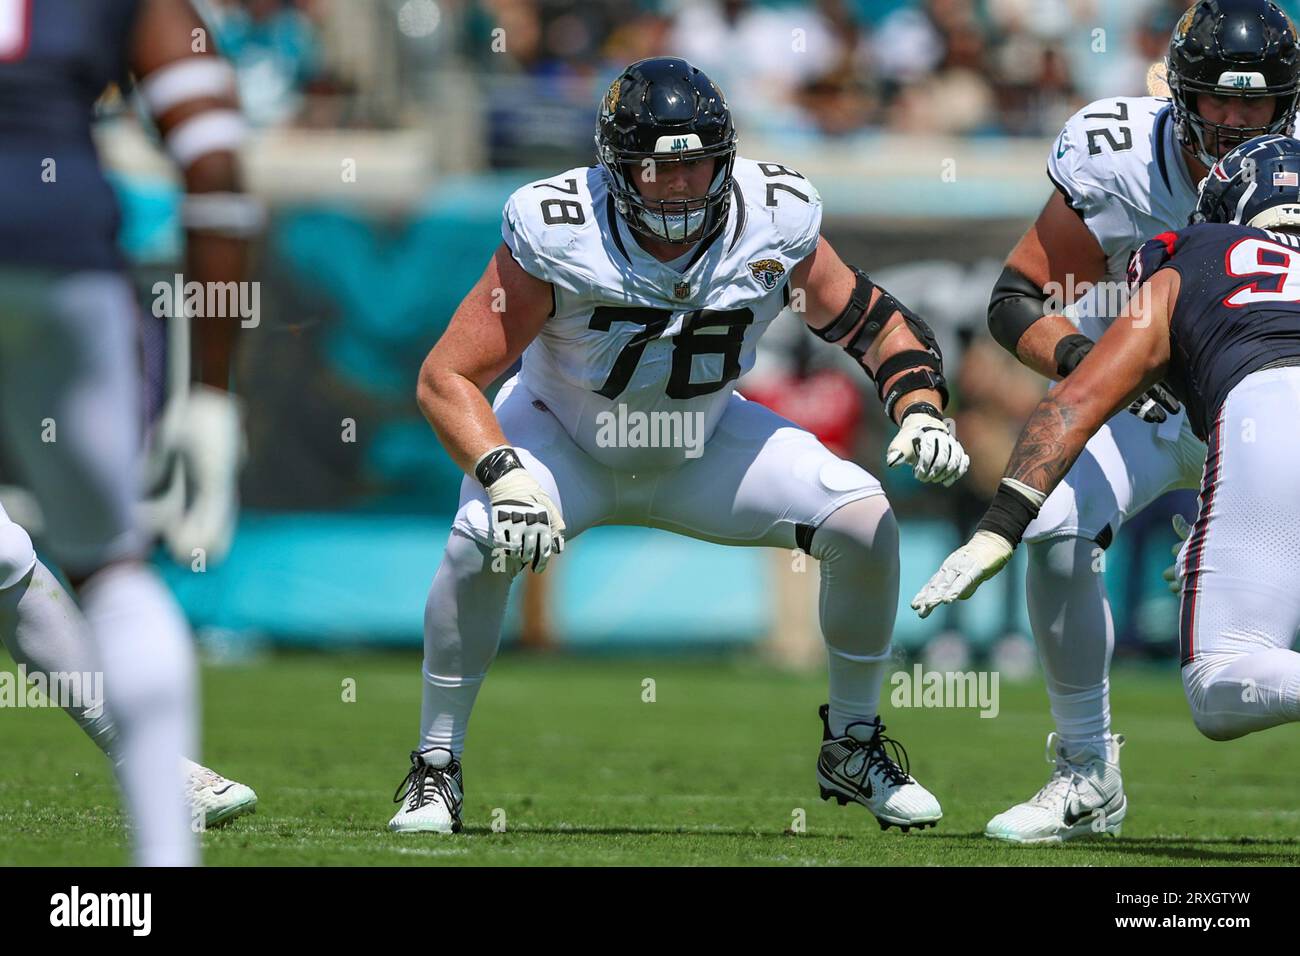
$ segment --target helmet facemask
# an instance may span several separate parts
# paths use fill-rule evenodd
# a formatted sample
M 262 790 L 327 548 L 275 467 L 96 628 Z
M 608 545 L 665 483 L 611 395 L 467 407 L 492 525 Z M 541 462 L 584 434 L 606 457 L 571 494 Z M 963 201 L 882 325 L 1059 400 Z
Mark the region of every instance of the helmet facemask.
M 598 156 L 608 178 L 616 209 L 631 229 L 650 238 L 671 244 L 696 242 L 710 237 L 725 222 L 730 203 L 735 152 L 734 140 L 711 147 L 700 147 L 681 150 L 637 153 L 615 150 L 608 145 L 600 146 L 598 136 Z M 707 193 L 703 196 L 658 200 L 646 198 L 637 185 L 637 177 L 647 180 L 664 165 L 703 159 L 713 160 L 714 171 Z
M 1211 168 L 1230 151 L 1248 140 L 1265 135 L 1291 135 L 1295 122 L 1300 90 L 1298 85 L 1267 87 L 1251 90 L 1233 88 L 1175 77 L 1171 75 L 1170 85 L 1179 140 L 1196 153 L 1197 157 L 1207 168 Z M 1197 109 L 1199 95 L 1240 96 L 1246 99 L 1276 98 L 1273 120 L 1265 126 L 1239 127 L 1208 121 Z

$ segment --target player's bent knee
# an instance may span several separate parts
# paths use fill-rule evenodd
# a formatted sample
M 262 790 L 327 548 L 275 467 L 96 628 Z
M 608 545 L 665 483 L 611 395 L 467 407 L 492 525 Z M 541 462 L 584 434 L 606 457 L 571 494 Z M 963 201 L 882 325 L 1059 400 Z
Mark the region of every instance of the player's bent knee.
M 1194 724 L 1201 734 L 1211 740 L 1224 741 L 1235 739 L 1245 735 L 1255 728 L 1230 708 L 1223 707 L 1220 702 L 1226 697 L 1240 699 L 1241 687 L 1239 682 L 1218 679 L 1218 669 L 1209 661 L 1202 660 L 1185 666 L 1183 674 L 1184 687 Z
M 1099 546 L 1094 542 L 1079 536 L 1059 536 L 1028 543 L 1026 549 L 1031 574 L 1043 575 L 1060 580 L 1068 580 L 1080 572 L 1095 573 L 1092 569 L 1094 551 Z
M 852 556 L 855 560 L 880 568 L 895 568 L 898 563 L 899 530 L 895 516 L 885 495 L 879 494 L 849 502 L 832 512 L 813 532 L 810 553 L 820 561 Z
M 442 564 L 458 579 L 463 580 L 482 574 L 493 572 L 496 555 L 492 547 L 475 536 L 471 536 L 456 527 L 448 537 L 442 560 Z M 498 561 L 501 573 L 509 575 L 508 562 Z
M 34 567 L 37 559 L 32 541 L 26 530 L 12 521 L 7 521 L 0 525 L 0 590 L 8 589 L 22 580 Z
M 1248 731 L 1240 726 L 1234 715 L 1227 715 L 1220 713 L 1211 713 L 1199 708 L 1193 703 L 1191 707 L 1193 722 L 1199 732 L 1208 739 L 1216 741 L 1228 741 L 1245 735 Z

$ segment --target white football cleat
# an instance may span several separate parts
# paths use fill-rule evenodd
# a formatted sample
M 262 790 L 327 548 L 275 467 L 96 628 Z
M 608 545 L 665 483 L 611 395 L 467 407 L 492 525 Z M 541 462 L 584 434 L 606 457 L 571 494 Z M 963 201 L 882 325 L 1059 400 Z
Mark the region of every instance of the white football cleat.
M 842 806 L 852 801 L 862 804 L 877 818 L 882 830 L 894 824 L 905 833 L 914 828 L 934 827 L 943 815 L 936 798 L 909 775 L 906 751 L 896 741 L 883 735 L 884 727 L 878 716 L 873 723 L 857 722 L 848 725 L 844 736 L 834 737 L 829 727 L 827 705 L 822 705 L 819 712 L 823 725 L 823 738 L 817 766 L 817 778 L 822 798 L 828 800 L 834 798 Z M 901 760 L 902 767 L 886 753 L 887 744 Z
M 205 828 L 217 827 L 241 815 L 255 812 L 257 801 L 256 793 L 246 785 L 225 778 L 214 771 L 191 761 L 185 760 L 187 797 L 195 815 L 202 812 Z
M 437 747 L 410 753 L 412 767 L 394 795 L 394 801 L 404 804 L 388 823 L 389 830 L 395 832 L 423 832 L 456 833 L 462 829 L 461 812 L 463 800 L 463 783 L 461 766 L 448 749 Z
M 1119 766 L 1119 752 L 1125 741 L 1123 735 L 1113 735 L 1104 750 L 1093 748 L 1068 754 L 1054 732 L 1047 737 L 1047 759 L 1056 765 L 1048 783 L 1031 799 L 995 816 L 986 826 L 986 837 L 1025 845 L 1061 843 L 1079 837 L 1110 835 L 1119 836 L 1126 813 L 1126 803 Z

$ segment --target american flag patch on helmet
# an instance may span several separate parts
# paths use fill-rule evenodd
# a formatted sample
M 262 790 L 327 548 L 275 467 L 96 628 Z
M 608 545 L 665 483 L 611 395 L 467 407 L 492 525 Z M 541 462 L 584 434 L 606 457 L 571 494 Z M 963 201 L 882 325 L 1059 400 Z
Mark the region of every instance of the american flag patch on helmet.
M 1273 187 L 1300 187 L 1300 173 L 1295 172 L 1275 171 L 1273 174 Z

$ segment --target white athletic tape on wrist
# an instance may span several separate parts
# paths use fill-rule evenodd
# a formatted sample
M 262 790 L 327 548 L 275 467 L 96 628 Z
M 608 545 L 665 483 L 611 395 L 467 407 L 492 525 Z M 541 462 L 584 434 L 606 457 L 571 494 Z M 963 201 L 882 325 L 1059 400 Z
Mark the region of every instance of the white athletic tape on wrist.
M 1036 507 L 1040 508 L 1045 501 L 1047 497 L 1046 493 L 1033 488 L 1024 483 L 1014 479 L 1004 477 L 1001 481 L 1021 494 L 1032 503 Z

